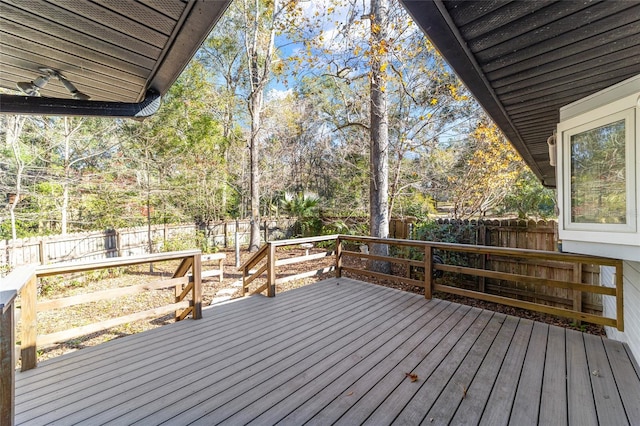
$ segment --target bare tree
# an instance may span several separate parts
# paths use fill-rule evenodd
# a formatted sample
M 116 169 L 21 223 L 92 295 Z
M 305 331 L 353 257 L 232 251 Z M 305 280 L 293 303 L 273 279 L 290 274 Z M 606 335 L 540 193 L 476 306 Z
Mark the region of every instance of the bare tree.
M 370 28 L 371 34 L 370 89 L 370 231 L 372 237 L 387 238 L 389 234 L 389 207 L 388 203 L 389 153 L 389 128 L 386 89 L 386 70 L 388 63 L 388 46 L 389 34 L 388 21 L 389 5 L 388 0 L 371 0 Z M 374 244 L 371 249 L 373 254 L 380 255 L 388 255 L 388 245 Z M 372 262 L 371 267 L 380 272 L 389 272 L 390 266 L 389 262 Z
M 273 1 L 273 8 L 270 19 L 264 19 L 266 3 L 260 0 L 255 0 L 252 7 L 248 5 L 248 0 L 244 0 L 245 28 L 244 42 L 248 65 L 250 90 L 247 103 L 250 116 L 250 135 L 249 140 L 250 162 L 250 199 L 251 211 L 250 220 L 251 226 L 249 251 L 258 251 L 260 244 L 260 171 L 259 167 L 260 155 L 260 145 L 263 139 L 262 130 L 262 117 L 265 88 L 270 78 L 272 62 L 275 48 L 274 44 L 276 32 L 275 22 L 279 13 L 277 0 Z
M 17 239 L 16 220 L 15 211 L 22 194 L 22 182 L 25 165 L 21 152 L 19 141 L 26 118 L 25 116 L 16 115 L 7 117 L 6 136 L 6 145 L 11 148 L 16 168 L 15 191 L 13 199 L 9 206 L 11 225 L 12 238 L 13 240 Z

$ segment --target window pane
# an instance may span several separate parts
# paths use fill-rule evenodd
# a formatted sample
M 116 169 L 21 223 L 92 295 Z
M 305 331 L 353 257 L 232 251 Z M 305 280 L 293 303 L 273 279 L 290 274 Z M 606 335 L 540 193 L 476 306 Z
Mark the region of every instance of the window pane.
M 575 223 L 589 223 L 626 224 L 626 210 L 625 129 L 625 119 L 616 122 L 580 133 L 571 136 L 571 221 Z

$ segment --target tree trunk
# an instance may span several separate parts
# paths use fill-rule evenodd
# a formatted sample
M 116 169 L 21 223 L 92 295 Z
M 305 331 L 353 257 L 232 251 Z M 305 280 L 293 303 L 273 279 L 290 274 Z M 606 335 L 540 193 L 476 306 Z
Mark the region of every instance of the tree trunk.
M 267 44 L 262 50 L 264 54 L 260 55 L 260 28 L 261 4 L 260 0 L 255 0 L 253 25 L 249 29 L 249 24 L 247 20 L 247 32 L 245 36 L 246 50 L 251 89 L 248 102 L 248 106 L 251 118 L 251 134 L 249 143 L 250 157 L 250 169 L 251 173 L 250 180 L 251 211 L 250 224 L 251 225 L 249 251 L 258 251 L 260 244 L 260 214 L 259 210 L 260 198 L 259 183 L 260 179 L 259 168 L 259 148 L 261 137 L 261 119 L 264 90 L 269 79 L 271 63 L 274 51 L 275 25 L 276 17 L 279 12 L 278 7 L 278 1 L 274 0 L 271 21 L 267 24 L 268 32 Z M 245 11 L 248 5 L 245 0 Z
M 61 212 L 61 234 L 66 236 L 68 228 L 68 215 L 69 193 L 70 167 L 70 145 L 71 131 L 69 127 L 69 121 L 68 117 L 64 117 L 64 159 L 63 157 L 64 165 L 64 180 L 62 184 L 63 188 Z
M 26 118 L 23 116 L 15 116 L 7 119 L 6 144 L 12 148 L 16 165 L 16 173 L 15 194 L 14 198 L 9 207 L 10 213 L 12 240 L 17 240 L 17 232 L 15 210 L 20 200 L 22 189 L 22 178 L 25 165 L 20 152 L 19 139 L 22 132 L 23 126 Z M 15 251 L 12 251 L 12 258 L 15 254 Z M 10 260 L 13 262 L 14 258 Z
M 387 53 L 386 55 L 388 0 L 371 0 L 371 26 L 372 48 L 370 94 L 370 232 L 371 236 L 381 238 L 388 238 L 389 232 L 388 177 L 389 172 L 388 163 L 388 148 L 389 142 L 388 129 L 387 97 L 385 92 Z M 387 274 L 390 270 L 390 262 L 372 261 L 370 265 L 370 269 Z M 388 245 L 382 244 L 374 244 L 371 248 L 371 253 L 377 255 L 388 256 Z
M 260 246 L 260 221 L 259 202 L 260 198 L 259 183 L 259 133 L 261 121 L 262 91 L 254 93 L 250 100 L 251 122 L 251 135 L 249 147 L 250 153 L 250 202 L 251 206 L 250 227 L 250 240 L 249 251 L 254 252 L 258 250 Z
M 62 185 L 63 185 L 62 203 L 61 210 L 61 234 L 66 235 L 68 231 L 68 215 L 69 193 L 69 184 L 68 180 L 67 173 L 65 173 L 65 180 Z

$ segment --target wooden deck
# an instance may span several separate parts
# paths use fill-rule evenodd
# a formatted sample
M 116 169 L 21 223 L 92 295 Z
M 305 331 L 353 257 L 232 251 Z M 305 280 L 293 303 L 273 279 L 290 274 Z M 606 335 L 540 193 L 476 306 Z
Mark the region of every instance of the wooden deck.
M 459 424 L 516 425 L 539 424 L 605 425 L 640 424 L 640 373 L 624 344 L 582 333 L 439 300 L 425 301 L 422 296 L 342 278 L 324 281 L 268 298 L 257 295 L 205 310 L 202 321 L 184 321 L 89 348 L 41 363 L 36 369 L 17 374 L 16 399 L 16 424 L 204 424 L 335 424 Z M 406 373 L 418 375 L 415 382 Z

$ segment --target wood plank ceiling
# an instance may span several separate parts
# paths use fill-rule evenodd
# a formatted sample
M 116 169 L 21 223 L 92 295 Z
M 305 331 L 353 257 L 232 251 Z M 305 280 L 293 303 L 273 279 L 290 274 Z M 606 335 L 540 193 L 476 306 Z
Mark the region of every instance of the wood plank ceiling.
M 546 140 L 553 133 L 559 118 L 559 108 L 640 73 L 640 1 L 560 0 L 513 1 L 503 0 L 471 1 L 455 0 L 402 0 L 404 5 L 451 66 L 502 130 L 542 182 L 548 186 L 555 186 L 555 168 L 550 166 Z
M 16 83 L 35 81 L 42 73 L 39 68 L 50 68 L 60 73 L 76 86 L 79 91 L 90 96 L 92 101 L 140 102 L 149 89 L 161 94 L 167 91 L 225 10 L 231 0 L 210 0 L 205 2 L 192 0 L 50 0 L 0 0 L 0 87 L 16 90 Z M 43 97 L 71 99 L 71 93 L 56 79 L 52 77 L 40 93 Z

